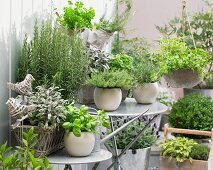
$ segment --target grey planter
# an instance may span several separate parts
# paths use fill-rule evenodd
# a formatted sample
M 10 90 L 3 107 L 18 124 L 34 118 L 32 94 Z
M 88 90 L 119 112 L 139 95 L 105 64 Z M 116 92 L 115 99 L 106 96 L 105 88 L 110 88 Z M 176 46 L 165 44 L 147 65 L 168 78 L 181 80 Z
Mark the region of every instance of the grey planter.
M 188 88 L 184 88 L 184 95 L 191 94 L 192 93 L 196 93 L 201 94 L 205 96 L 211 97 L 213 100 L 213 89 L 202 89 Z
M 148 170 L 149 163 L 149 159 L 151 148 L 146 148 L 144 149 L 137 149 L 135 154 L 132 153 L 132 150 L 128 150 L 122 157 L 120 160 L 121 160 L 121 166 L 123 170 Z M 102 162 L 100 164 L 97 169 L 98 170 L 104 170 L 108 168 L 108 167 L 112 162 L 111 158 L 110 160 Z M 91 170 L 92 166 L 90 165 L 88 168 L 88 170 Z M 117 170 L 113 168 L 112 168 L 111 170 Z M 121 151 L 122 150 L 119 150 L 119 154 Z
M 94 100 L 93 96 L 95 87 L 91 86 L 86 86 L 82 87 L 78 92 L 78 94 L 79 102 L 82 104 L 94 104 Z

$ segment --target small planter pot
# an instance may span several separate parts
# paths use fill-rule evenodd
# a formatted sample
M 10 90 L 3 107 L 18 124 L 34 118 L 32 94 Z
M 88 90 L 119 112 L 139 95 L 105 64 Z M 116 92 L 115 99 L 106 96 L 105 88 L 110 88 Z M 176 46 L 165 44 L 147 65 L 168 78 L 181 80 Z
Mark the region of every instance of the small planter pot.
M 128 90 L 121 89 L 122 93 L 122 102 L 126 100 L 128 94 Z
M 78 93 L 79 103 L 84 104 L 94 104 L 94 98 L 93 96 L 95 87 L 91 86 L 84 86 L 80 89 L 79 89 Z
M 192 160 L 192 164 L 189 160 L 182 162 L 184 163 L 179 163 L 175 160 L 170 160 L 170 159 L 165 157 L 161 157 L 160 160 L 160 170 L 208 170 L 208 161 L 196 160 Z
M 123 170 L 148 170 L 150 154 L 151 149 L 149 148 L 145 148 L 143 149 L 137 149 L 135 153 L 131 150 L 129 150 L 122 156 L 120 160 L 121 166 Z M 104 170 L 108 168 L 111 164 L 112 163 L 112 159 L 105 161 L 100 163 L 100 164 L 97 169 L 98 170 Z M 121 149 L 120 150 L 119 148 L 118 153 L 121 153 Z M 114 170 L 117 170 L 115 167 Z
M 184 95 L 190 94 L 193 93 L 197 93 L 205 96 L 210 97 L 213 99 L 213 89 L 202 89 L 188 88 L 184 88 Z
M 122 93 L 120 88 L 100 88 L 96 87 L 94 91 L 94 100 L 96 105 L 98 109 L 102 109 L 108 111 L 112 111 L 116 110 L 119 106 L 121 102 L 122 98 Z
M 95 135 L 93 133 L 87 132 L 83 132 L 80 137 L 77 137 L 71 132 L 67 134 L 65 134 L 64 139 L 65 147 L 69 155 L 74 156 L 81 157 L 90 155 L 94 147 L 95 143 Z
M 163 77 L 165 78 L 165 79 L 171 87 L 178 88 L 188 88 L 193 87 L 200 83 L 201 81 L 200 77 L 199 76 L 197 71 L 195 69 L 195 71 L 188 69 L 184 69 L 186 70 L 178 70 L 171 73 Z
M 158 92 L 158 83 L 156 82 L 154 83 L 144 83 L 144 84 L 137 87 L 133 88 L 133 96 L 137 102 L 138 103 L 147 104 L 154 103 L 156 100 Z
M 111 41 L 111 37 L 113 36 L 113 33 L 109 33 L 103 30 L 101 30 L 93 29 L 92 32 L 91 31 L 88 38 L 88 42 L 95 46 L 95 47 L 100 49 L 104 49 L 107 44 Z

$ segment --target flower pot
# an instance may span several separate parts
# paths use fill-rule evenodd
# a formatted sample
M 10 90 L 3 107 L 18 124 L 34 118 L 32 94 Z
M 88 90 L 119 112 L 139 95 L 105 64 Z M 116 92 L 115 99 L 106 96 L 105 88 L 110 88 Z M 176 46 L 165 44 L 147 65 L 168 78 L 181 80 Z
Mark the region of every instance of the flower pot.
M 187 87 L 188 88 L 193 87 L 195 86 L 201 82 L 201 78 L 199 76 L 197 71 L 196 70 L 194 71 L 189 69 L 185 69 L 183 70 L 177 70 L 169 74 L 164 76 L 165 79 L 171 87 L 179 88 L 183 88 Z
M 80 90 L 79 88 L 78 95 L 79 103 L 84 104 L 94 104 L 94 100 L 93 96 L 95 87 L 91 86 L 83 86 Z
M 142 149 L 137 149 L 135 154 L 132 150 L 128 150 L 121 158 L 120 160 L 121 166 L 123 170 L 148 170 L 150 154 L 150 148 L 146 148 Z M 110 159 L 110 160 L 102 162 L 100 164 L 97 169 L 98 170 L 104 170 L 108 168 L 111 164 L 112 163 L 112 159 Z M 119 148 L 118 153 L 121 153 L 121 149 L 120 150 Z M 116 170 L 118 169 L 113 169 Z
M 125 101 L 127 97 L 128 93 L 128 90 L 122 89 L 121 88 L 122 94 L 122 101 Z
M 93 29 L 90 33 L 88 38 L 88 42 L 95 46 L 96 47 L 100 49 L 103 49 L 105 45 L 109 42 L 113 34 L 100 29 L 101 30 Z
M 64 139 L 65 147 L 69 155 L 70 154 L 72 156 L 82 157 L 84 156 L 88 156 L 92 151 L 94 147 L 95 143 L 95 137 L 93 133 L 87 132 L 82 132 L 80 137 L 76 137 L 71 131 L 70 133 L 66 134 L 68 133 L 65 134 Z
M 175 160 L 174 159 L 170 160 L 169 158 L 165 157 L 161 157 L 160 160 L 160 170 L 181 170 L 179 169 L 184 170 L 208 170 L 208 161 L 196 160 L 192 160 L 192 164 L 189 160 L 182 162 L 184 163 L 179 163 Z
M 197 93 L 205 96 L 210 97 L 213 99 L 213 89 L 203 89 L 189 88 L 184 88 L 184 95 L 186 95 L 192 93 Z
M 133 89 L 133 96 L 137 102 L 138 103 L 142 103 L 147 104 L 154 103 L 156 100 L 158 92 L 158 83 L 156 82 L 154 83 L 145 83 L 142 85 L 138 86 L 134 88 Z
M 108 111 L 112 111 L 116 110 L 119 106 L 121 102 L 122 98 L 122 93 L 120 88 L 100 88 L 96 87 L 94 91 L 94 100 L 96 105 L 98 109 L 102 109 Z

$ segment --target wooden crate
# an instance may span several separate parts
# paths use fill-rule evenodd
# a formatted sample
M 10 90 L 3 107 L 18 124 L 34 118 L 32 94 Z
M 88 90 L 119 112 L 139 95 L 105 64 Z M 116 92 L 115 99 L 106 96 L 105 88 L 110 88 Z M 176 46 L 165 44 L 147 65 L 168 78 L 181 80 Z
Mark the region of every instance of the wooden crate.
M 171 133 L 187 134 L 203 136 L 207 136 L 211 138 L 211 142 L 210 145 L 211 147 L 208 161 L 197 160 L 193 160 L 192 163 L 188 160 L 183 162 L 184 163 L 179 163 L 175 160 L 170 160 L 169 158 L 161 156 L 160 161 L 160 170 L 213 170 L 213 128 L 211 132 L 210 131 L 206 131 L 192 130 L 186 129 L 170 128 L 167 123 L 164 127 L 164 135 L 165 141 L 168 137 L 168 134 Z

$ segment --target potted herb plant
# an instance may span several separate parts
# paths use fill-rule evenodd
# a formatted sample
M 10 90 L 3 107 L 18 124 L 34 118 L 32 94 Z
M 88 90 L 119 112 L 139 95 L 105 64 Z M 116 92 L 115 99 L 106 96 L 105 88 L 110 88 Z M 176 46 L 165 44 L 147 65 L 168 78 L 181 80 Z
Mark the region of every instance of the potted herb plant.
M 160 169 L 163 170 L 176 170 L 183 169 L 204 170 L 208 170 L 208 161 L 210 149 L 207 145 L 197 144 L 194 140 L 181 137 L 178 137 L 173 139 L 165 141 L 162 145 L 161 157 L 160 164 Z
M 22 129 L 26 131 L 33 127 L 38 135 L 37 140 L 38 142 L 36 146 L 36 155 L 47 155 L 59 149 L 63 148 L 63 141 L 64 131 L 60 127 L 62 122 L 61 122 L 64 118 L 64 107 L 67 101 L 62 99 L 61 90 L 57 87 L 52 86 L 52 87 L 47 88 L 43 86 L 37 86 L 37 91 L 28 96 L 25 96 L 25 101 L 22 101 L 25 103 L 20 109 L 25 105 L 35 106 L 35 109 L 27 113 L 28 117 L 22 126 L 20 125 L 16 127 L 11 126 L 17 140 L 18 142 L 22 141 L 20 137 L 22 133 Z M 9 102 L 7 102 L 9 108 L 11 107 Z
M 209 64 L 209 68 L 208 66 L 207 71 L 210 76 L 208 76 L 204 77 L 204 80 L 192 88 L 185 88 L 184 90 L 184 94 L 195 93 L 200 93 L 204 95 L 209 96 L 213 98 L 213 86 L 211 82 L 212 82 L 212 59 L 213 55 L 212 46 L 212 32 L 208 29 L 213 26 L 212 19 L 212 12 L 213 4 L 209 1 L 204 1 L 205 5 L 205 9 L 198 11 L 200 12 L 190 13 L 189 15 L 189 19 L 187 22 L 185 17 L 179 16 L 175 17 L 175 18 L 170 20 L 165 26 L 158 26 L 156 27 L 161 34 L 165 36 L 171 35 L 180 36 L 185 36 L 183 40 L 185 41 L 188 47 L 193 49 L 194 47 L 195 46 L 209 52 L 209 58 L 211 58 L 211 62 Z M 192 40 L 192 36 L 193 34 L 193 38 Z M 194 38 L 194 43 L 193 41 Z
M 110 19 L 106 19 L 106 14 L 105 14 L 100 18 L 99 23 L 96 23 L 95 26 L 95 30 L 94 28 L 89 36 L 88 41 L 88 42 L 105 51 L 111 53 L 111 46 L 114 34 L 120 32 L 120 31 L 124 31 L 124 27 L 127 22 L 131 11 L 132 5 L 132 1 L 130 0 L 119 0 L 118 2 L 117 0 L 114 9 L 113 15 Z M 121 13 L 117 10 L 117 6 L 119 5 L 123 5 L 125 6 L 125 10 Z
M 133 96 L 138 103 L 144 103 L 146 104 L 155 102 L 157 97 L 158 91 L 158 84 L 157 82 L 159 78 L 159 70 L 157 66 L 150 60 L 148 58 L 140 57 L 136 57 L 134 63 L 133 69 L 133 73 L 135 81 L 135 85 L 132 92 Z
M 132 72 L 133 64 L 133 58 L 130 56 L 126 54 L 122 53 L 114 55 L 109 59 L 108 65 L 109 63 L 109 68 L 111 69 L 124 70 L 128 71 L 130 73 Z M 122 92 L 122 100 L 123 102 L 126 98 L 128 94 L 128 90 L 122 89 L 121 88 Z
M 190 129 L 198 130 L 211 131 L 212 127 L 213 117 L 213 102 L 211 98 L 197 94 L 192 94 L 185 96 L 181 99 L 180 99 L 175 103 L 173 105 L 170 113 L 168 119 L 169 125 L 175 128 Z
M 109 68 L 108 62 L 111 57 L 111 55 L 110 54 L 103 51 L 99 49 L 98 49 L 92 45 L 88 43 L 86 49 L 86 54 L 88 55 L 89 59 L 89 67 L 88 76 L 90 77 L 92 73 L 96 73 L 100 71 L 102 71 Z M 78 94 L 78 98 L 80 103 L 83 104 L 92 104 L 94 103 L 94 99 L 93 96 L 95 87 L 90 85 L 85 84 L 79 89 Z
M 26 35 L 25 39 L 24 39 L 22 48 L 21 53 L 19 57 L 19 61 L 17 73 L 17 80 L 22 81 L 27 74 L 31 73 L 36 80 L 33 84 L 33 88 L 34 88 L 40 85 L 46 85 L 50 87 L 52 84 L 63 89 L 62 93 L 64 99 L 72 100 L 77 97 L 77 93 L 82 84 L 84 84 L 88 73 L 88 57 L 85 53 L 85 45 L 82 40 L 80 36 L 76 32 L 71 35 L 65 34 L 63 30 L 56 25 L 57 24 L 52 25 L 52 20 L 46 20 L 48 21 L 43 21 L 40 29 L 39 30 L 37 21 L 34 26 L 34 34 L 32 39 L 29 43 Z
M 93 27 L 92 20 L 95 16 L 95 11 L 92 7 L 88 8 L 85 7 L 83 3 L 84 2 L 79 1 L 75 2 L 75 4 L 70 0 L 68 0 L 68 5 L 70 6 L 64 7 L 63 12 L 65 12 L 61 15 L 60 16 L 57 12 L 56 14 L 58 15 L 58 21 L 60 24 L 71 32 L 74 30 L 82 31 L 86 28 L 92 29 Z
M 209 65 L 210 60 L 208 52 L 205 51 L 199 48 L 191 49 L 187 47 L 186 43 L 181 40 L 181 38 L 171 38 L 169 39 L 165 38 L 167 39 L 162 39 L 159 44 L 160 48 L 154 58 L 156 62 L 160 69 L 160 73 L 171 86 L 176 87 L 192 87 L 199 83 L 204 78 L 202 77 L 206 74 L 206 70 L 208 63 Z
M 75 107 L 73 103 L 70 105 L 65 107 L 65 116 L 64 122 L 62 126 L 65 129 L 66 133 L 64 139 L 65 147 L 68 153 L 72 156 L 88 156 L 92 151 L 95 145 L 95 136 L 96 130 L 98 126 L 103 126 L 109 128 L 108 117 L 104 111 L 98 111 L 96 117 L 89 114 L 88 109 L 88 107 L 84 106 L 84 105 L 79 108 Z
M 111 111 L 116 110 L 119 106 L 121 102 L 122 98 L 122 94 L 121 89 L 129 89 L 132 85 L 133 79 L 131 75 L 126 71 L 124 70 L 120 71 L 120 70 L 109 69 L 101 72 L 91 74 L 91 78 L 87 80 L 87 84 L 91 85 L 96 86 L 94 93 L 94 99 L 96 106 L 100 109 L 106 110 L 107 111 Z
M 121 166 L 123 170 L 131 170 L 129 169 L 139 170 L 143 169 L 144 170 L 148 170 L 149 162 L 151 147 L 156 141 L 158 136 L 158 132 L 154 132 L 154 128 L 149 127 L 151 128 L 147 128 L 137 141 L 133 144 L 131 148 L 122 156 L 120 160 Z M 134 122 L 122 131 L 116 135 L 116 141 L 119 153 L 131 142 L 140 130 L 144 128 L 145 124 L 145 122 L 140 119 Z M 100 164 L 99 170 L 100 169 L 107 169 L 107 167 L 111 164 L 111 160 L 108 161 Z M 122 121 L 116 122 L 114 124 L 115 129 L 116 129 L 123 125 L 126 121 L 125 119 L 122 123 Z M 113 143 L 109 142 L 109 146 L 113 148 Z
M 212 154 L 210 151 L 210 147 L 212 151 L 213 143 L 212 144 L 213 135 L 213 129 L 210 131 L 190 130 L 188 129 L 170 128 L 167 123 L 164 127 L 164 135 L 165 139 L 164 143 L 161 144 L 161 152 L 160 169 L 164 170 L 168 170 L 172 169 L 177 170 L 181 169 L 206 170 L 211 169 L 212 167 L 211 162 L 212 164 Z M 171 133 L 175 133 L 192 135 L 199 135 L 211 137 L 211 142 L 209 146 L 207 145 L 198 144 L 195 140 L 183 137 L 179 137 L 171 139 L 168 139 L 168 134 Z

